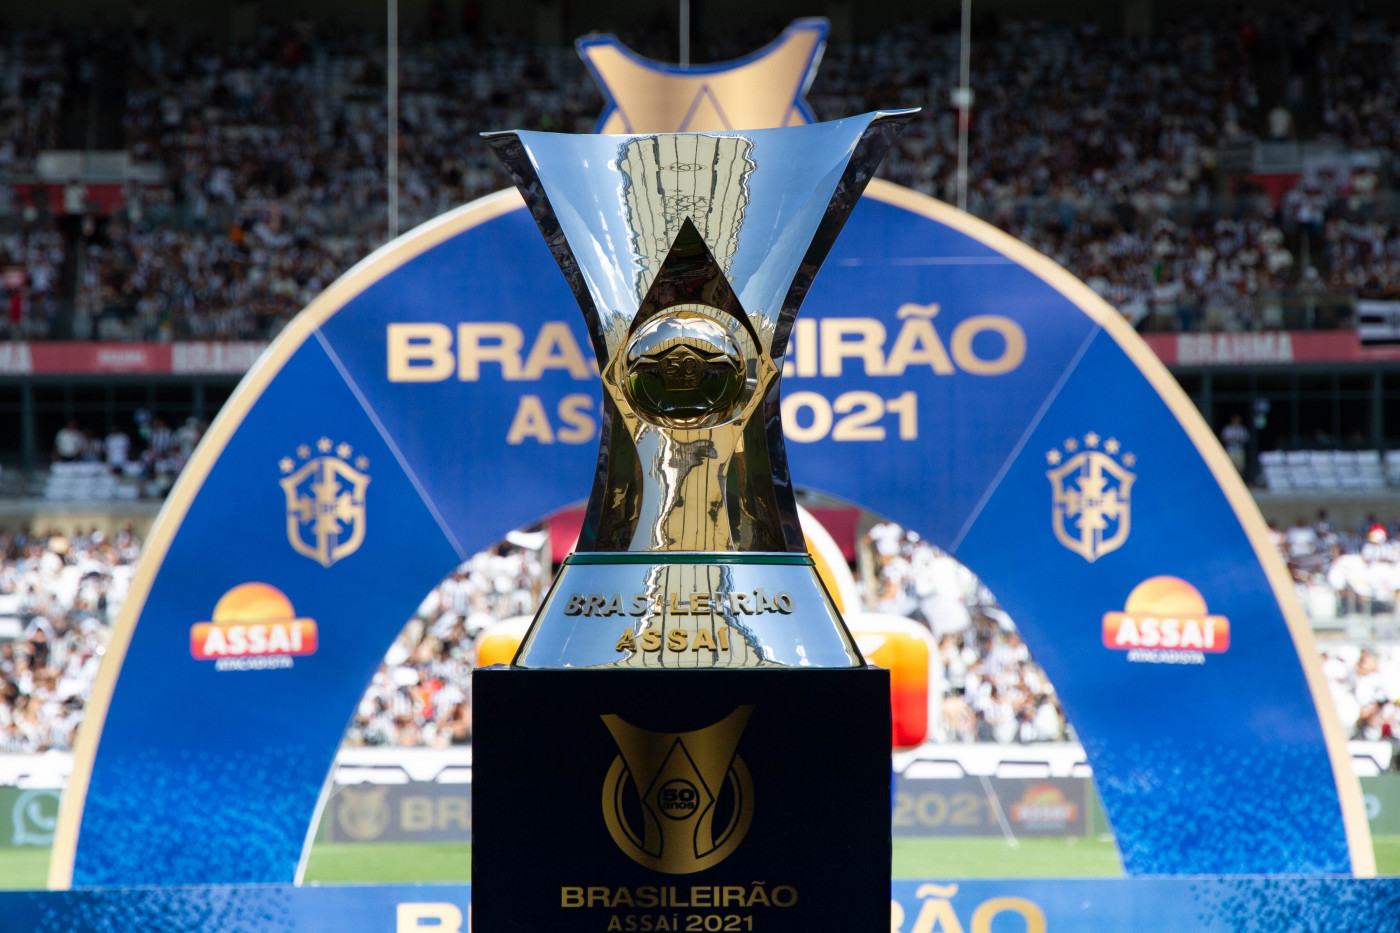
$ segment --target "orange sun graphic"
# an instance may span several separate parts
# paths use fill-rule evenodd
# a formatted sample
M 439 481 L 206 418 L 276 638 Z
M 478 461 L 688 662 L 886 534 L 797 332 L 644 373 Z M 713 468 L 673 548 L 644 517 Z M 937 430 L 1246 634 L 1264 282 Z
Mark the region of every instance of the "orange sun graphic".
M 289 599 L 277 588 L 265 583 L 251 582 L 235 586 L 224 594 L 214 607 L 211 621 L 218 624 L 248 623 L 287 620 L 295 619 L 295 613 Z

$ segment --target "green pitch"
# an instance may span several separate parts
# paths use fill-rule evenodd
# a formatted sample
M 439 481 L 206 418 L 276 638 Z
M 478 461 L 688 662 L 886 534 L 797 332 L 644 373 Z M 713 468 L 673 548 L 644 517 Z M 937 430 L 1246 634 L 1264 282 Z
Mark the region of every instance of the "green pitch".
M 893 873 L 898 878 L 1109 876 L 1122 874 L 1117 851 L 1111 840 L 1072 839 L 1025 839 L 1013 850 L 1002 839 L 966 839 L 951 841 L 920 839 L 896 839 L 894 844 Z M 470 872 L 470 845 L 360 844 L 321 844 L 312 849 L 305 880 L 330 883 L 414 881 L 468 881 Z
M 46 885 L 49 852 L 47 848 L 0 848 L 0 889 L 43 889 Z
M 1059 877 L 1097 877 L 1122 875 L 1121 865 L 1114 842 L 1106 838 L 1068 838 L 1022 839 L 1014 850 L 999 838 L 927 839 L 901 838 L 894 841 L 893 870 L 894 878 Z M 467 881 L 470 876 L 470 844 L 370 844 L 318 844 L 313 848 L 306 872 L 307 883 L 361 883 Z M 45 887 L 48 849 L 0 849 L 0 889 L 37 889 Z M 1380 875 L 1400 875 L 1400 835 L 1373 837 Z
M 893 874 L 894 878 L 1067 877 L 1109 877 L 1123 874 L 1116 845 L 1108 838 L 1023 838 L 1015 850 L 998 838 L 925 839 L 901 838 L 893 840 Z M 470 881 L 470 845 L 360 844 L 321 844 L 314 847 L 307 867 L 306 880 L 329 883 L 416 881 Z M 1400 835 L 1373 836 L 1379 875 L 1400 875 Z

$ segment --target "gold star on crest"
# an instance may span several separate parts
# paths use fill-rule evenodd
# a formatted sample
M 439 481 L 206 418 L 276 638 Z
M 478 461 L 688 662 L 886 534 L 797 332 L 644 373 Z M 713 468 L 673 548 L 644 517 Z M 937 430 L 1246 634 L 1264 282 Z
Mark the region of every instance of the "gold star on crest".
M 308 445 L 302 444 L 297 447 L 296 453 L 299 458 L 305 459 L 310 456 L 310 449 Z
M 1099 445 L 1100 437 L 1096 432 L 1091 431 L 1084 436 L 1084 442 L 1087 447 L 1091 448 L 1095 448 Z
M 1110 454 L 1117 454 L 1120 448 L 1120 443 L 1114 438 L 1109 438 L 1104 444 L 1104 450 Z
M 1060 452 L 1052 449 L 1046 453 L 1046 457 L 1047 463 L 1053 466 L 1059 464 L 1062 459 Z
M 1136 456 L 1130 452 L 1124 455 L 1122 459 L 1123 465 L 1130 467 L 1134 466 L 1136 462 Z
M 333 445 L 330 439 L 326 437 L 322 437 L 317 442 L 317 448 L 320 453 L 329 453 L 331 450 Z
M 355 465 L 359 470 L 364 470 L 368 468 L 369 464 L 369 459 L 363 455 L 356 458 Z
M 341 442 L 336 448 L 336 455 L 343 460 L 348 460 L 353 450 L 353 448 L 347 442 Z
M 279 466 L 282 472 L 286 473 L 290 473 L 295 466 L 295 462 L 289 457 L 284 457 L 279 462 Z
M 1069 438 L 1064 441 L 1063 446 L 1067 452 L 1073 452 L 1077 450 L 1079 445 L 1077 440 L 1073 438 Z

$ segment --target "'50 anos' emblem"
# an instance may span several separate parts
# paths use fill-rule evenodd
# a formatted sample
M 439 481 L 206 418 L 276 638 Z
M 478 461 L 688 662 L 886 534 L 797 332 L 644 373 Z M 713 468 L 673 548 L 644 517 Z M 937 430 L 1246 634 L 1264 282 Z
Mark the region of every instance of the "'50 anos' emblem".
M 710 727 L 684 733 L 661 733 L 642 730 L 611 714 L 601 717 L 621 750 L 605 778 L 602 799 L 603 818 L 612 838 L 627 856 L 646 868 L 672 874 L 692 873 L 714 866 L 732 854 L 744 838 L 752 821 L 754 793 L 748 769 L 735 751 L 753 708 L 746 704 Z M 641 826 L 634 824 L 639 799 Z

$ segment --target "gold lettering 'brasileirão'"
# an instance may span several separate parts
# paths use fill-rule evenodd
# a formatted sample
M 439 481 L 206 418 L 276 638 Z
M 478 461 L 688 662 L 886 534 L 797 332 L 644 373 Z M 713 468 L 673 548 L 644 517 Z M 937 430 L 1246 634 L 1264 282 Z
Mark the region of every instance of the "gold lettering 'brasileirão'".
M 760 587 L 746 592 L 693 592 L 687 595 L 674 592 L 667 594 L 575 593 L 568 594 L 562 611 L 564 615 L 596 617 L 624 616 L 639 617 L 662 615 L 709 615 L 717 613 L 756 615 L 767 613 L 792 614 L 796 604 L 789 593 L 781 590 L 770 596 L 766 589 Z
M 940 315 L 940 304 L 907 302 L 896 309 L 897 328 L 891 328 L 883 318 L 838 316 L 802 319 L 794 323 L 783 368 L 784 377 L 846 378 L 854 372 L 870 377 L 899 378 L 924 370 L 943 377 L 961 374 L 998 377 L 1018 370 L 1030 350 L 1025 330 L 1013 318 L 994 314 L 971 315 L 957 321 Z M 534 334 L 509 321 L 460 322 L 455 329 L 438 321 L 388 324 L 385 335 L 387 379 L 393 383 L 500 380 L 510 382 L 537 382 L 554 373 L 564 373 L 576 381 L 590 382 L 600 374 L 595 358 L 564 321 L 545 321 Z

